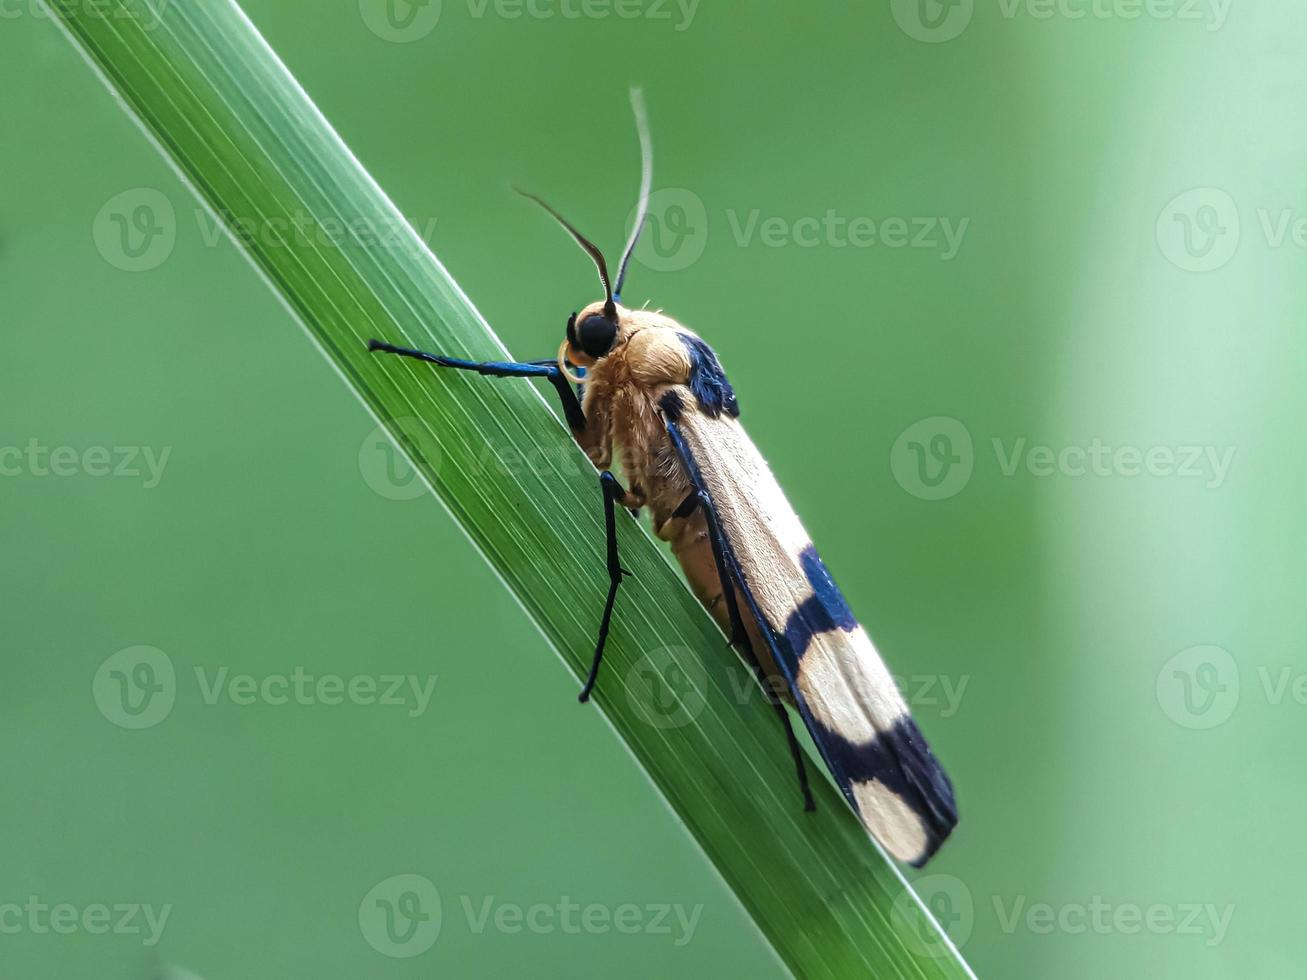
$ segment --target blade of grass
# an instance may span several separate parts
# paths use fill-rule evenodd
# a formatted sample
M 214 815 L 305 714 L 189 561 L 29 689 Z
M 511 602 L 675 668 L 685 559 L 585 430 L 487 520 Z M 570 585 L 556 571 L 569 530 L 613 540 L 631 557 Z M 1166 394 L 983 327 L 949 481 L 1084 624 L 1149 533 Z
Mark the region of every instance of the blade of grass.
M 283 298 L 352 389 L 386 427 L 578 678 L 585 673 L 606 585 L 599 491 L 595 474 L 531 383 L 486 379 L 365 353 L 369 336 L 472 359 L 505 359 L 508 354 L 471 303 L 345 146 L 238 7 L 228 0 L 46 0 L 59 24 Z M 969 970 L 828 784 L 817 781 L 818 812 L 802 813 L 783 734 L 761 697 L 741 698 L 750 676 L 645 530 L 623 513 L 619 530 L 624 564 L 635 574 L 625 585 L 595 701 L 739 898 L 787 966 L 803 977 L 948 978 L 970 976 Z M 510 478 L 486 479 L 486 447 L 500 460 L 531 459 Z

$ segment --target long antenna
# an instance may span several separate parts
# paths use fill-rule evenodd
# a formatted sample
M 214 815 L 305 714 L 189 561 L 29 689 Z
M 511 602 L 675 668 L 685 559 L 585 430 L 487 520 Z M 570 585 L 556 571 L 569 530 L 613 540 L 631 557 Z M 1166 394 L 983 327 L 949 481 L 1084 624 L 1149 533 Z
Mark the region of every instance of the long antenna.
M 613 299 L 620 298 L 629 263 L 646 220 L 652 180 L 652 147 L 647 114 L 641 88 L 631 87 L 630 98 L 641 149 L 642 171 L 636 218 L 622 256 L 613 292 Z
M 559 224 L 563 226 L 580 246 L 592 259 L 598 271 L 601 282 L 605 290 L 604 315 L 610 319 L 616 320 L 615 292 L 611 284 L 604 256 L 598 248 L 556 210 L 541 198 L 534 194 L 514 186 L 513 190 L 520 195 L 534 202 L 551 215 Z

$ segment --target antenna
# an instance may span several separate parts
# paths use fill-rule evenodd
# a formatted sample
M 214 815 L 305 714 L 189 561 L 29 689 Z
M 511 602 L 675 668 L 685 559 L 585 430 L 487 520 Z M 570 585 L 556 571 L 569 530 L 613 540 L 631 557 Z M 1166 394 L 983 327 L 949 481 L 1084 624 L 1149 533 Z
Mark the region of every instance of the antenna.
M 630 99 L 641 149 L 642 171 L 636 218 L 623 253 L 612 295 L 615 300 L 620 298 L 629 263 L 646 220 L 652 179 L 652 147 L 647 114 L 641 89 L 633 86 L 630 91 Z
M 575 227 L 550 205 L 538 196 L 517 187 L 512 187 L 515 192 L 537 204 L 552 216 L 559 224 L 563 226 L 580 246 L 592 259 L 598 271 L 600 279 L 605 291 L 604 315 L 616 322 L 615 294 L 611 284 L 605 260 L 600 250 Z

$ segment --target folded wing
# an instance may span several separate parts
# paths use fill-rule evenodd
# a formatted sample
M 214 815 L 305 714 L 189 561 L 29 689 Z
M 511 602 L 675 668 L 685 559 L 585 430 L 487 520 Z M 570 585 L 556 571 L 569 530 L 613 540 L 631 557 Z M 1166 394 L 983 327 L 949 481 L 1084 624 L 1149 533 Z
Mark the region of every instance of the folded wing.
M 936 851 L 958 821 L 951 783 L 931 752 L 872 642 L 851 612 L 763 458 L 736 419 L 724 413 L 714 417 L 693 409 L 681 413 L 676 424 L 699 470 L 718 517 L 739 589 L 747 602 L 741 613 L 754 619 L 814 741 L 841 790 L 868 829 L 895 858 L 920 866 Z M 681 389 L 682 404 L 693 406 L 696 399 L 688 389 Z

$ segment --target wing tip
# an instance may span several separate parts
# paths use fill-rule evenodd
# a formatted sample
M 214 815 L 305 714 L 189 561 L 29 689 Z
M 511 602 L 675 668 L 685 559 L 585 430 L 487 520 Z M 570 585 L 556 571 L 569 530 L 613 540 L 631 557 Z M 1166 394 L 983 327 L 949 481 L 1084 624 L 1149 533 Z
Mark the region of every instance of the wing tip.
M 915 792 L 918 804 L 913 807 L 922 822 L 926 837 L 925 845 L 919 856 L 907 863 L 919 868 L 929 861 L 951 834 L 958 822 L 956 798 L 952 784 L 945 771 L 935 758 L 918 726 L 910 715 L 904 715 L 887 734 L 907 781 Z
M 845 744 L 842 770 L 847 779 L 846 794 L 867 830 L 897 859 L 918 868 L 930 861 L 959 822 L 953 786 L 934 756 L 911 716 L 904 714 L 890 728 L 880 730 L 872 741 L 861 745 Z

